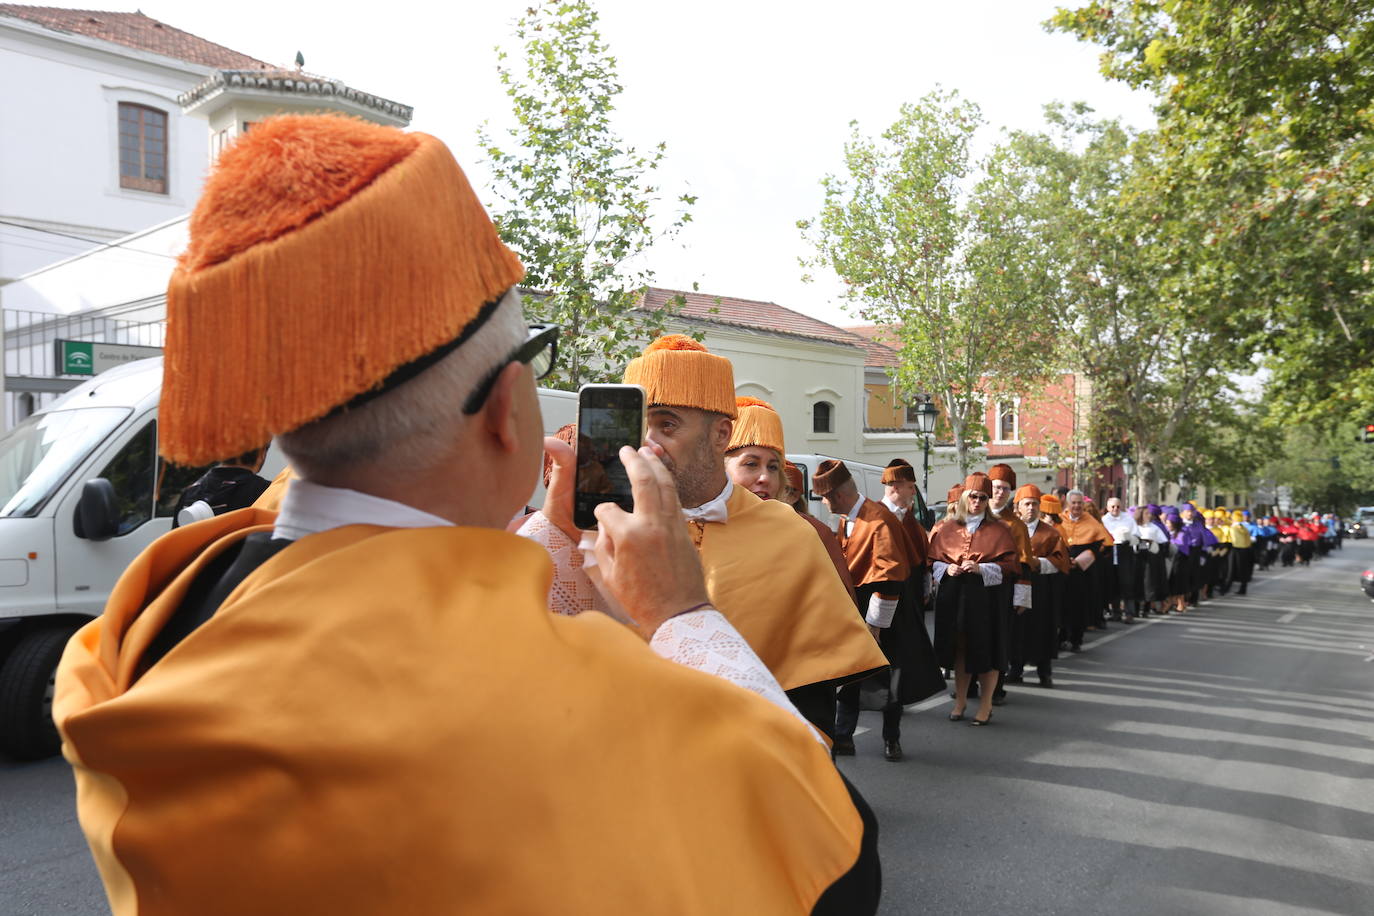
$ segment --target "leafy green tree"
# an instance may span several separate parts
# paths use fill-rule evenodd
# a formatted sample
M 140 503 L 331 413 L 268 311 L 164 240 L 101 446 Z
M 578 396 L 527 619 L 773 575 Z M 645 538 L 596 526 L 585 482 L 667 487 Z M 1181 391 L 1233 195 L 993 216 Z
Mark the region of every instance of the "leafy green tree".
M 1259 471 L 1261 479 L 1271 484 L 1280 484 L 1290 487 L 1294 504 L 1314 510 L 1350 514 L 1357 506 L 1374 504 L 1374 445 L 1361 442 L 1358 437 L 1359 423 L 1345 423 L 1332 428 L 1306 422 L 1279 431 L 1268 453 L 1268 460 Z
M 694 197 L 685 193 L 676 199 L 680 208 L 662 229 L 654 229 L 659 190 L 651 181 L 666 154 L 663 142 L 644 153 L 623 142 L 610 121 L 621 87 L 614 57 L 598 32 L 598 14 L 588 0 L 568 0 L 531 6 L 516 23 L 515 36 L 522 44 L 523 66 L 520 73 L 507 64 L 507 52 L 498 48 L 498 73 L 513 107 L 515 124 L 500 143 L 486 123 L 477 133 L 488 159 L 499 204 L 491 208 L 501 237 L 519 253 L 527 269 L 526 284 L 539 292 L 527 298 L 527 311 L 537 319 L 562 325 L 560 368 L 547 384 L 571 389 L 616 375 L 623 364 L 638 353 L 644 337 L 661 329 L 665 318 L 682 303 L 672 299 L 663 308 L 642 308 L 643 292 L 654 277 L 638 260 L 655 242 L 674 236 L 689 219 Z
M 1252 311 L 1237 302 L 1226 273 L 1206 256 L 1181 257 L 1179 252 L 1204 249 L 1197 240 L 1205 228 L 1188 221 L 1177 189 L 1161 173 L 1158 137 L 1151 133 L 1135 135 L 1114 121 L 1095 120 L 1085 105 L 1046 107 L 1047 131 L 1012 133 L 1004 144 L 1001 158 L 1018 178 L 1018 192 L 1006 201 L 1024 237 L 1023 256 L 1007 264 L 1024 275 L 1016 282 L 1042 303 L 1061 364 L 1085 375 L 1091 382 L 1091 405 L 1086 414 L 1090 464 L 1110 463 L 1127 454 L 1136 462 L 1137 501 L 1158 500 L 1161 482 L 1179 472 L 1183 452 L 1192 437 L 1213 438 L 1212 421 L 1224 421 L 1233 411 L 1232 376 L 1250 370 Z
M 1203 230 L 1199 250 L 1263 322 L 1249 342 L 1269 357 L 1273 395 L 1283 399 L 1292 416 L 1333 423 L 1367 418 L 1374 394 L 1374 212 L 1370 205 L 1374 169 L 1374 4 L 1368 0 L 1305 0 L 1287 3 L 1264 0 L 1095 0 L 1075 9 L 1061 9 L 1047 25 L 1104 46 L 1103 73 L 1156 93 L 1163 179 L 1176 188 L 1183 218 Z
M 936 399 L 953 440 L 960 469 L 966 473 L 987 433 L 984 420 L 988 398 L 1032 392 L 1041 384 L 1050 366 L 1032 344 L 1044 329 L 1039 309 L 1018 282 L 1023 273 L 1007 270 L 1007 263 L 1019 257 L 1019 228 L 1003 206 L 1014 185 L 995 160 L 975 165 L 971 159 L 969 143 L 983 122 L 977 105 L 938 89 L 916 103 L 902 106 L 898 119 L 878 137 L 865 137 L 855 121 L 844 149 L 845 173 L 823 178 L 824 201 L 817 219 L 799 221 L 799 227 L 816 252 L 803 266 L 832 268 L 845 283 L 847 306 L 862 319 L 889 328 L 901 352 L 894 383 L 903 398 L 929 391 Z

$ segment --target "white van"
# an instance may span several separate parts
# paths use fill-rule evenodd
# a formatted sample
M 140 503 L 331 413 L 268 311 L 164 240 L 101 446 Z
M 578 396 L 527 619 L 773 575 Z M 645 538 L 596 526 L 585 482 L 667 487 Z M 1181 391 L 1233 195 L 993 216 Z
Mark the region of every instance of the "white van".
M 51 713 L 55 668 L 67 640 L 76 629 L 101 612 L 117 577 L 146 546 L 170 529 L 180 492 L 208 469 L 172 466 L 157 456 L 157 413 L 162 375 L 162 358 L 130 362 L 83 383 L 0 438 L 0 752 L 23 760 L 49 756 L 59 748 Z M 545 428 L 551 431 L 576 419 L 577 394 L 539 389 Z M 270 479 L 285 466 L 276 448 L 270 450 L 262 475 Z
M 828 509 L 811 487 L 811 482 L 817 467 L 825 460 L 831 460 L 830 456 L 811 454 L 787 454 L 787 459 L 802 469 L 809 511 L 817 518 L 833 528 L 838 519 Z M 842 459 L 858 485 L 859 490 L 866 498 L 881 501 L 886 493 L 881 480 L 884 468 L 847 459 Z M 918 485 L 916 489 L 916 500 L 917 518 L 928 531 L 934 521 L 923 493 Z

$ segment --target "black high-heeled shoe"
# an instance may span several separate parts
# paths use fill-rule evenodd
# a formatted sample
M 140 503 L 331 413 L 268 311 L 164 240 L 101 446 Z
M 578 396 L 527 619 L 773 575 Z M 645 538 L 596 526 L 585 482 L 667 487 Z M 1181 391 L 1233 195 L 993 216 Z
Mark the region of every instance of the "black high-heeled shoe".
M 980 727 L 989 725 L 992 718 L 992 712 L 989 712 L 988 718 L 979 720 L 976 716 L 969 722 L 970 727 Z
M 964 718 L 964 714 L 961 712 L 958 713 L 952 712 L 948 715 L 948 720 L 952 722 L 962 721 Z

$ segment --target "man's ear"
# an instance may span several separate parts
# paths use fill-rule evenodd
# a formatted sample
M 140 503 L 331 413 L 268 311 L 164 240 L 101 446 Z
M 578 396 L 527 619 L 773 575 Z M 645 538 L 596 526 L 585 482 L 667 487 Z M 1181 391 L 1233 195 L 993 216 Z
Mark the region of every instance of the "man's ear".
M 499 374 L 490 394 L 478 417 L 484 431 L 491 439 L 496 448 L 507 453 L 515 453 L 519 447 L 519 426 L 516 415 L 518 401 L 514 394 L 525 366 L 518 361 L 514 361 L 504 367 Z
M 715 422 L 712 432 L 711 440 L 716 451 L 723 455 L 727 449 L 733 432 L 734 421 L 726 416 L 720 416 Z

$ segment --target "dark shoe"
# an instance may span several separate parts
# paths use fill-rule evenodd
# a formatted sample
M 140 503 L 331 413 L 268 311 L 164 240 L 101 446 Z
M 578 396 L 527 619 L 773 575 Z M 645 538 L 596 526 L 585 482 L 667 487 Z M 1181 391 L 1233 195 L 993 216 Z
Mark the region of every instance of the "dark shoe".
M 1039 686 L 1048 689 L 1052 689 L 1054 685 L 1052 677 L 1043 677 L 1039 679 Z
M 951 712 L 948 716 L 948 720 L 952 722 L 962 721 L 964 718 L 964 714 Z
M 1131 625 L 1136 622 L 1134 616 L 1125 616 L 1122 622 L 1127 625 Z
M 969 723 L 970 727 L 977 727 L 986 726 L 990 724 L 993 715 L 990 711 L 986 719 L 979 719 L 975 717 Z
M 999 707 L 1005 705 L 1007 701 L 1007 696 L 1005 692 L 999 694 L 995 694 L 992 700 L 992 705 L 995 707 Z
M 832 752 L 834 756 L 855 756 L 855 745 L 852 737 L 837 737 L 832 748 Z
M 884 740 L 884 756 L 885 760 L 894 762 L 902 760 L 903 754 L 900 744 L 897 740 Z
M 1005 679 L 1005 683 L 1011 683 L 1015 684 L 1024 682 L 1024 673 L 1009 674 Z
M 1069 651 L 1076 653 L 1081 652 L 1082 648 L 1081 643 L 1075 643 L 1070 645 Z

